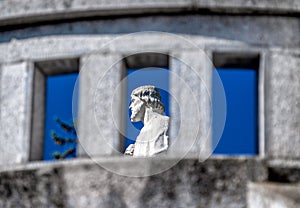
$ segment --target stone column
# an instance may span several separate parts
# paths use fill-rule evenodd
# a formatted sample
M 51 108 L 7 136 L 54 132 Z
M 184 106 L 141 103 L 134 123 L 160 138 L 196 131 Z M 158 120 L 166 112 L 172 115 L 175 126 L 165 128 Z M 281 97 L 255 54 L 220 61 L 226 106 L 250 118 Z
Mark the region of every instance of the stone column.
M 103 53 L 99 54 L 93 54 L 84 56 L 80 60 L 80 80 L 79 84 L 80 88 L 79 95 L 80 96 L 79 103 L 79 139 L 81 146 L 79 149 L 79 156 L 89 155 L 90 156 L 99 156 L 116 154 L 123 148 L 122 145 L 121 138 L 119 130 L 116 126 L 116 121 L 113 120 L 112 113 L 113 110 L 120 110 L 119 117 L 116 119 L 121 119 L 121 106 L 122 94 L 114 95 L 116 89 L 122 78 L 122 74 L 125 70 L 121 59 L 121 55 L 115 54 L 108 54 Z M 120 109 L 111 109 L 117 105 Z M 114 96 L 118 96 L 116 100 L 114 100 Z
M 270 158 L 281 158 L 300 159 L 300 67 L 300 60 L 299 56 L 275 52 L 273 52 L 267 55 L 266 61 L 265 84 L 265 110 L 266 114 L 265 118 L 266 136 L 266 156 Z
M 211 121 L 211 103 L 210 99 L 211 85 L 211 76 L 212 68 L 208 55 L 201 51 L 177 51 L 170 54 L 170 89 L 174 96 L 173 98 L 171 95 L 170 106 L 171 119 L 170 132 L 170 146 L 169 153 L 173 156 L 178 156 L 188 151 L 188 155 L 195 157 L 206 158 L 211 150 L 211 131 L 210 127 Z M 197 131 L 196 135 L 192 132 L 196 130 Z
M 6 64 L 1 66 L 0 77 L 0 149 L 0 165 L 19 163 L 21 163 L 29 161 L 30 155 L 31 120 L 32 102 L 34 67 L 32 63 L 28 62 L 21 62 L 19 63 Z

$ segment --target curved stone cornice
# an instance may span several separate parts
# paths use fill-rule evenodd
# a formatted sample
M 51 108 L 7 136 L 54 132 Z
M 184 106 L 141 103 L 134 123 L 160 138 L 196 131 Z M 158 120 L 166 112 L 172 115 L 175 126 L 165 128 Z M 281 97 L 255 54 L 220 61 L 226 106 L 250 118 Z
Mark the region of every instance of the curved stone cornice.
M 82 0 L 0 0 L 0 26 L 33 23 L 45 21 L 66 20 L 97 16 L 97 17 L 106 16 L 113 16 L 124 15 L 164 13 L 181 12 L 203 12 L 236 13 L 249 13 L 272 14 L 293 14 L 300 13 L 300 1 L 288 0 L 283 1 L 277 0 L 146 0 L 88 0 L 90 1 Z

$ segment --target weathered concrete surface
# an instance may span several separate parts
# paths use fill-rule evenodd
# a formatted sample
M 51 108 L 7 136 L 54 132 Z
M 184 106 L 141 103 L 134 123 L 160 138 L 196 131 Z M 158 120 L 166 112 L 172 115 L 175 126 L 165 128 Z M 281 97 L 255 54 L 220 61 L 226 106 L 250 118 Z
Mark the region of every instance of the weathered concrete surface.
M 41 21 L 58 20 L 82 17 L 123 15 L 163 13 L 178 12 L 197 12 L 200 10 L 208 10 L 213 12 L 234 13 L 264 13 L 269 14 L 300 13 L 300 4 L 298 1 L 290 0 L 283 1 L 275 0 L 252 1 L 250 0 L 245 1 L 231 0 L 176 0 L 153 0 L 149 1 L 139 0 L 113 0 L 109 1 L 97 0 L 92 0 L 87 3 L 85 0 L 67 0 L 63 1 L 57 0 L 4 0 L 0 2 L 0 25 L 9 25 L 27 23 L 31 23 Z
M 57 35 L 100 35 L 111 34 L 111 35 L 131 33 L 145 31 L 159 31 L 185 35 L 186 34 L 209 37 L 213 37 L 221 39 L 236 41 L 241 41 L 249 44 L 275 46 L 279 46 L 295 48 L 300 43 L 298 34 L 300 30 L 299 21 L 297 17 L 268 16 L 234 15 L 220 15 L 180 14 L 170 16 L 162 15 L 134 17 L 122 17 L 114 19 L 107 19 L 76 21 L 64 23 L 38 26 L 34 26 L 7 31 L 2 32 L 0 38 L 0 42 L 8 42 L 15 39 L 26 39 L 30 38 Z
M 9 65 L 2 65 L 0 69 L 0 135 L 0 164 L 5 164 L 20 163 L 28 161 L 30 156 L 31 120 L 32 95 L 33 77 L 33 64 L 28 62 L 22 62 Z
M 267 183 L 250 183 L 248 187 L 248 197 L 247 202 L 248 200 L 247 207 L 250 208 L 300 208 L 300 184 L 289 184 Z
M 180 156 L 185 152 L 189 151 L 189 154 L 197 157 L 206 158 L 209 156 L 212 150 L 211 143 L 211 96 L 210 94 L 211 90 L 212 64 L 208 55 L 202 50 L 192 50 L 182 51 L 175 50 L 170 53 L 170 92 L 174 98 L 170 100 L 170 111 L 171 121 L 169 154 Z
M 23 40 L 17 40 L 15 39 L 8 43 L 4 43 L 0 44 L 0 63 L 6 63 L 24 60 L 45 61 L 45 60 L 68 59 L 81 56 L 88 53 L 95 52 L 115 52 L 125 54 L 129 54 L 143 49 L 143 51 L 157 51 L 166 52 L 171 50 L 188 49 L 185 41 L 178 41 L 178 37 L 164 33 L 154 32 L 148 33 L 138 33 L 125 36 L 115 35 L 96 35 L 98 36 L 84 35 L 53 36 L 47 37 L 40 37 Z M 249 45 L 243 43 L 239 41 L 229 41 L 222 39 L 218 39 L 209 37 L 185 35 L 180 37 L 182 37 L 189 41 L 191 41 L 197 46 L 201 48 L 211 45 L 220 45 L 230 47 L 235 47 L 241 49 L 249 50 Z
M 125 69 L 121 61 L 122 57 L 117 54 L 92 54 L 82 57 L 80 61 L 79 92 L 80 97 L 79 102 L 79 131 L 78 136 L 80 144 L 79 153 L 80 156 L 87 155 L 94 157 L 94 156 L 105 155 L 111 155 L 115 152 L 120 150 L 121 144 L 120 145 L 121 140 L 119 130 L 114 123 L 114 119 L 112 116 L 112 110 L 119 110 L 117 109 L 113 109 L 114 96 L 115 90 L 122 78 L 122 71 Z M 119 99 L 117 106 L 121 109 L 121 101 L 122 95 L 118 94 Z M 120 112 L 116 114 L 120 117 L 115 119 L 121 120 Z
M 0 192 L 1 198 L 0 203 L 0 207 L 39 207 L 47 207 L 51 208 L 58 207 L 64 207 L 64 201 L 66 197 L 63 191 L 64 186 L 64 182 L 61 175 L 61 170 L 54 168 L 45 169 L 39 170 L 30 170 L 18 171 L 6 173 L 2 173 L 0 177 Z
M 218 159 L 210 159 L 202 163 L 192 159 L 186 159 L 181 161 L 177 165 L 163 173 L 149 177 L 141 178 L 133 178 L 121 176 L 108 172 L 91 161 L 74 160 L 74 162 L 69 163 L 66 161 L 61 164 L 43 164 L 38 167 L 17 171 L 7 171 L 0 173 L 0 205 L 2 208 L 15 206 L 20 207 L 36 207 L 40 206 L 55 207 L 139 207 L 193 207 L 234 208 L 246 206 L 246 186 L 248 181 L 263 181 L 266 177 L 266 170 L 263 162 L 256 159 L 225 159 L 220 158 Z M 142 160 L 153 165 L 158 165 L 166 160 L 158 161 L 146 159 L 134 159 L 125 157 L 108 160 L 103 160 L 99 159 L 98 162 L 111 163 L 124 168 L 139 167 L 134 165 L 135 161 Z
M 300 59 L 299 57 L 291 54 L 274 53 L 269 54 L 266 61 L 265 83 L 265 107 L 266 115 L 265 119 L 266 131 L 266 153 L 267 157 L 276 158 L 283 158 L 300 159 L 300 154 L 300 96 L 299 92 L 300 88 L 300 75 L 299 71 Z

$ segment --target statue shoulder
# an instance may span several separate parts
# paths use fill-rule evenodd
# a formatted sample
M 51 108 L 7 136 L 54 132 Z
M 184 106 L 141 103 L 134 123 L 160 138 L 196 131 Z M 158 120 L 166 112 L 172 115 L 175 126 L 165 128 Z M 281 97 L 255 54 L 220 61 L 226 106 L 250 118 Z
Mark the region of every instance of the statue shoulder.
M 167 116 L 163 116 L 163 119 L 162 119 L 164 123 L 164 125 L 168 130 L 169 124 L 169 120 L 171 119 Z
M 169 122 L 170 117 L 166 116 L 163 116 L 163 119 L 167 122 Z

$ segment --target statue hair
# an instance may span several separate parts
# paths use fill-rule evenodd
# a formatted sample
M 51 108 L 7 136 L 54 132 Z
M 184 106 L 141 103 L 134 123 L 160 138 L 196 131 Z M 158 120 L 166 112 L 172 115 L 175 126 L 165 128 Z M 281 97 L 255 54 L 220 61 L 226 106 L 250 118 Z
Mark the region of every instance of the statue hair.
M 151 108 L 156 112 L 162 115 L 165 110 L 165 108 L 162 102 L 161 101 L 161 96 L 159 92 L 155 86 L 148 85 L 146 86 L 141 86 L 132 91 L 131 96 L 135 96 L 137 97 L 146 103 L 147 106 Z

